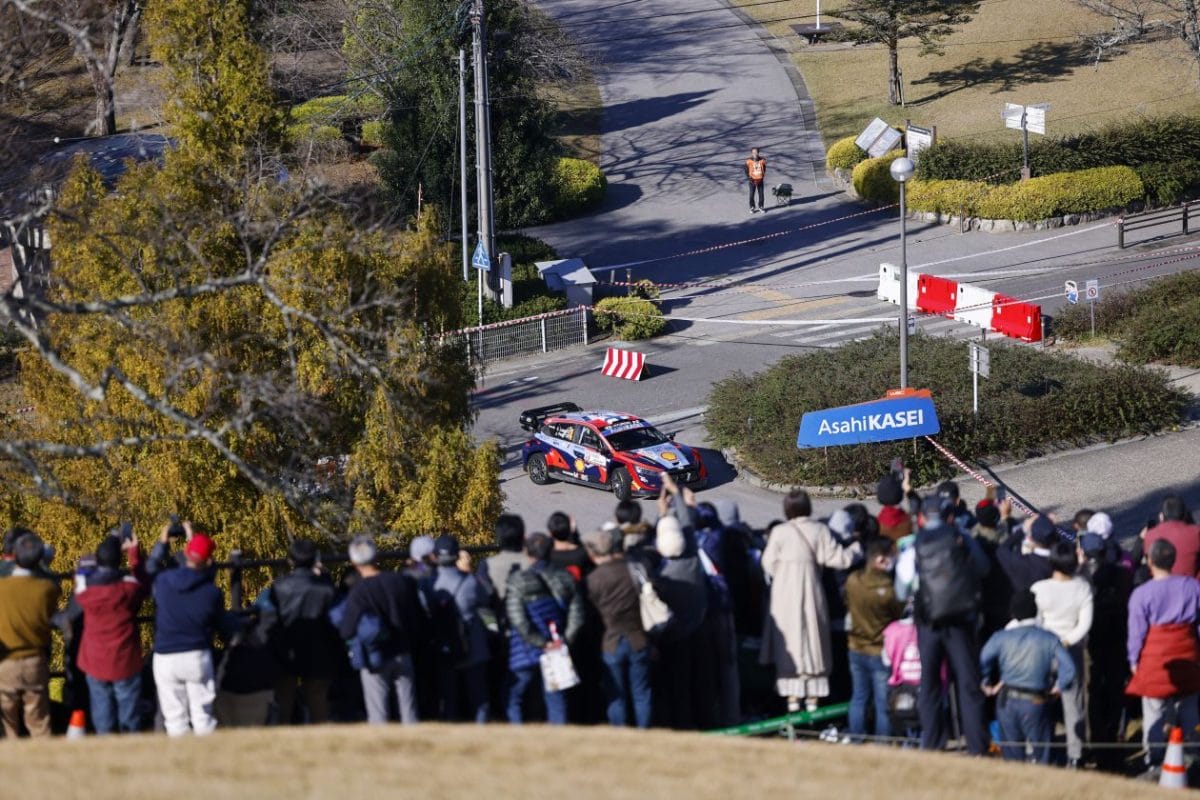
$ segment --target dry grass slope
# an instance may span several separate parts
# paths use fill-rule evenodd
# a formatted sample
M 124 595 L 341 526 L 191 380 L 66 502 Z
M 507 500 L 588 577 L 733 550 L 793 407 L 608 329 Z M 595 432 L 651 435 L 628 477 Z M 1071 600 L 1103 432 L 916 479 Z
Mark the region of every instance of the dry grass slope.
M 1071 0 L 983 0 L 975 19 L 946 40 L 945 55 L 918 56 L 916 40 L 902 42 L 900 54 L 906 109 L 887 105 L 886 51 L 881 46 L 803 45 L 789 27 L 794 22 L 812 22 L 814 0 L 789 0 L 745 9 L 760 21 L 809 16 L 768 25 L 768 30 L 788 44 L 816 103 L 819 127 L 827 145 L 841 137 L 860 132 L 874 115 L 896 124 L 909 117 L 915 124 L 937 125 L 942 136 L 1016 137 L 1018 133 L 1004 130 L 999 116 L 1005 101 L 1020 104 L 1049 103 L 1048 126 L 1053 136 L 1094 128 L 1108 122 L 1174 112 L 1200 112 L 1200 89 L 1195 66 L 1179 42 L 1167 41 L 1133 47 L 1098 64 L 1079 40 L 1080 34 L 1106 30 L 1112 26 Z M 824 0 L 823 11 L 837 8 L 843 0 Z M 734 0 L 739 3 L 753 3 L 757 0 Z
M 717 738 L 693 735 L 598 728 L 550 729 L 543 727 L 454 727 L 427 725 L 415 729 L 351 727 L 227 731 L 206 739 L 171 741 L 157 735 L 89 740 L 4 743 L 5 783 L 25 797 L 100 800 L 210 800 L 223 797 L 308 799 L 370 797 L 489 798 L 569 797 L 573 800 L 640 800 L 687 795 L 688 800 L 784 797 L 874 797 L 886 793 L 891 798 L 1041 798 L 1084 797 L 1129 800 L 1160 795 L 1156 787 L 1098 775 L 911 751 Z

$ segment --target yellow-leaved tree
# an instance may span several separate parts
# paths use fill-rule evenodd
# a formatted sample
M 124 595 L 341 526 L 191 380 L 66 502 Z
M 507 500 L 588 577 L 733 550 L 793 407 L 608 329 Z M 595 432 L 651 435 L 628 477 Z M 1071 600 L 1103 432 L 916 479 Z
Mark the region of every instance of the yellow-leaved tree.
M 0 523 L 32 526 L 70 558 L 92 550 L 106 530 L 126 519 L 148 540 L 173 512 L 215 531 L 220 556 L 235 548 L 257 556 L 280 556 L 289 537 L 307 535 L 335 543 L 360 530 L 405 539 L 419 533 L 455 532 L 468 544 L 482 541 L 500 509 L 499 451 L 494 442 L 476 446 L 468 432 L 473 374 L 461 349 L 437 335 L 461 325 L 455 263 L 428 213 L 401 235 L 359 230 L 315 188 L 291 180 L 275 155 L 280 126 L 262 54 L 247 33 L 245 4 L 226 0 L 154 0 L 147 9 L 147 30 L 168 77 L 166 113 L 174 143 L 160 163 L 130 165 L 114 187 L 81 161 L 61 188 L 48 226 L 54 247 L 47 288 L 31 298 L 3 297 L 0 310 L 30 345 L 21 356 L 21 383 L 36 412 L 27 420 L 2 419 Z

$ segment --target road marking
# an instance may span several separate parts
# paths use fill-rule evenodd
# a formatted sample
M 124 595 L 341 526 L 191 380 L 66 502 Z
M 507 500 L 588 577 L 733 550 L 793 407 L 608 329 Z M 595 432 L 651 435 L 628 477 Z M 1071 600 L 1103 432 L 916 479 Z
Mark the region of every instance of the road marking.
M 746 313 L 739 316 L 739 320 L 760 320 L 773 319 L 791 314 L 798 310 L 802 312 L 813 309 L 834 307 L 848 303 L 848 298 L 843 295 L 836 295 L 831 297 L 816 299 L 793 298 L 780 292 L 773 292 L 782 296 L 788 302 L 783 305 Z

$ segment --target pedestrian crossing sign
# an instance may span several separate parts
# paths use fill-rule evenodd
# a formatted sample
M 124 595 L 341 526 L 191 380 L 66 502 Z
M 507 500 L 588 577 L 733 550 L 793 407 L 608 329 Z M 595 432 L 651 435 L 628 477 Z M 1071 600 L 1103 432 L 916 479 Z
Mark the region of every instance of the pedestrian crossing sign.
M 491 261 L 483 245 L 481 240 L 475 249 L 472 259 L 472 266 L 477 269 L 490 272 L 491 265 Z

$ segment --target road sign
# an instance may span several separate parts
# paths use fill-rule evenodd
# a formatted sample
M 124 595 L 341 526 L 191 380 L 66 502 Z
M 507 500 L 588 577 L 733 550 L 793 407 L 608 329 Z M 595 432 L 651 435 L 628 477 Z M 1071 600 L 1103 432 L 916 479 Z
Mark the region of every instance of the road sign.
M 1046 131 L 1046 112 L 1050 104 L 1038 104 L 1026 107 L 1026 118 L 1025 123 L 1028 130 L 1033 133 L 1045 135 Z
M 1067 302 L 1071 304 L 1076 304 L 1079 298 L 1077 285 L 1076 281 L 1068 280 L 1064 283 Z
M 915 335 L 917 328 L 916 317 L 913 315 L 909 315 L 907 318 L 907 330 L 909 335 Z
M 472 258 L 472 266 L 479 270 L 486 271 L 490 271 L 491 267 L 491 261 L 481 241 L 477 245 Z
M 1006 103 L 1001 115 L 1006 128 L 1021 130 L 1024 126 L 1024 122 L 1025 110 L 1024 106 L 1010 103 Z
M 1085 285 L 1085 294 L 1086 298 L 1089 302 L 1093 302 L 1099 299 L 1099 287 L 1098 280 L 1092 279 L 1094 280 L 1088 280 Z
M 933 435 L 940 432 L 940 426 L 932 399 L 918 392 L 912 395 L 805 413 L 802 418 L 797 444 L 799 448 L 835 446 L 906 439 L 924 435 Z
M 986 378 L 990 377 L 990 354 L 987 348 L 974 342 L 969 342 L 970 366 L 972 372 Z

